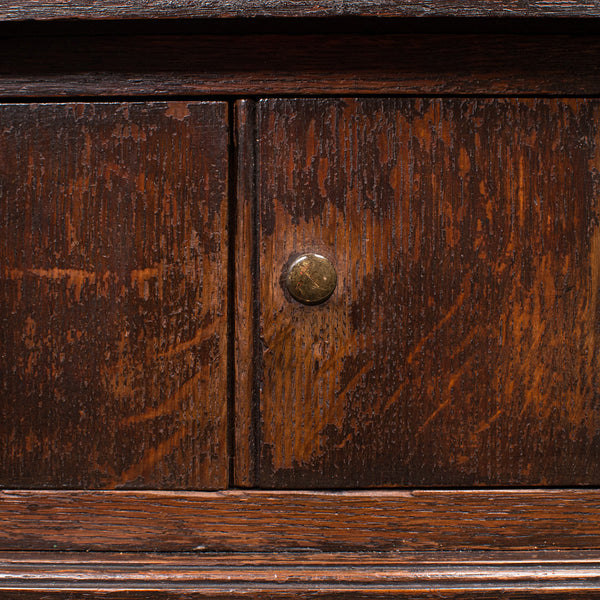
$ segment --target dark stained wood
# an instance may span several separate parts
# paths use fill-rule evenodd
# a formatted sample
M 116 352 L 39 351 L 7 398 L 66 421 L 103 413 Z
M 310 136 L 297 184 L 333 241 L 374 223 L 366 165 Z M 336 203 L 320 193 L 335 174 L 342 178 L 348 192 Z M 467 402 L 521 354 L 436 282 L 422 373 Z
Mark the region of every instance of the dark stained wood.
M 407 486 L 563 486 L 600 484 L 600 230 L 598 226 L 600 101 L 560 99 L 275 99 L 262 101 L 258 107 L 259 229 L 262 368 L 259 485 L 285 488 Z M 304 251 L 319 251 L 336 263 L 339 285 L 328 303 L 308 308 L 292 300 L 280 281 L 290 258 Z
M 130 36 L 6 37 L 0 40 L 0 55 L 11 58 L 0 62 L 0 94 L 6 97 L 178 94 L 197 95 L 236 94 L 240 96 L 282 94 L 312 95 L 333 94 L 429 94 L 438 95 L 469 94 L 556 94 L 573 95 L 600 94 L 600 37 L 589 35 L 462 35 L 421 33 L 416 35 L 362 35 L 350 34 L 280 35 Z
M 47 590 L 36 591 L 33 585 L 28 589 L 6 591 L 3 595 L 3 600 L 88 600 L 93 599 L 114 600 L 154 600 L 167 598 L 173 600 L 191 600 L 221 598 L 232 600 L 254 599 L 309 600 L 316 598 L 323 600 L 391 600 L 401 598 L 405 600 L 419 600 L 437 598 L 460 600 L 537 600 L 550 597 L 554 600 L 587 600 L 600 598 L 600 594 L 597 589 L 576 584 L 566 588 L 558 586 L 540 591 L 533 587 L 526 590 L 498 589 L 486 589 L 484 585 L 477 589 L 446 589 L 438 590 L 433 587 L 428 589 L 405 589 L 399 590 L 394 587 L 375 586 L 353 590 L 329 589 L 326 585 L 316 590 L 298 590 L 275 584 L 271 587 L 261 586 L 249 590 L 239 586 L 217 589 L 212 588 L 189 591 L 180 591 L 176 589 L 165 589 L 158 585 L 149 590 L 118 591 L 92 590 L 83 591 Z
M 307 0 L 181 0 L 6 0 L 0 8 L 0 20 L 94 19 L 171 18 L 183 18 L 280 17 L 376 16 L 381 17 L 408 16 L 453 16 L 466 17 L 480 16 L 600 17 L 600 8 L 596 0 L 487 0 L 483 3 L 479 0 L 348 0 L 344 2 L 337 0 L 321 0 L 317 2 Z
M 367 589 L 349 590 L 329 589 L 325 585 L 317 590 L 298 590 L 277 585 L 260 587 L 248 590 L 240 586 L 230 586 L 229 590 L 224 587 L 216 590 L 212 588 L 183 592 L 176 589 L 156 589 L 162 586 L 156 586 L 151 590 L 118 591 L 90 590 L 84 591 L 46 590 L 36 591 L 30 588 L 25 590 L 12 590 L 4 593 L 3 600 L 87 600 L 95 599 L 110 600 L 156 600 L 160 599 L 187 600 L 222 598 L 229 600 L 242 600 L 246 599 L 259 600 L 271 599 L 284 600 L 310 600 L 314 598 L 325 600 L 418 600 L 435 598 L 461 600 L 538 600 L 542 598 L 551 598 L 555 600 L 591 600 L 600 598 L 599 590 L 577 585 L 564 589 L 558 586 L 540 591 L 534 588 L 526 590 L 487 589 L 482 585 L 480 589 L 454 590 L 438 590 L 433 587 L 425 590 L 387 588 L 376 586 Z
M 0 109 L 0 485 L 4 487 L 161 488 L 220 488 L 227 483 L 226 413 L 227 157 L 227 107 L 223 102 L 151 102 L 141 103 L 2 105 Z
M 295 492 L 233 491 L 218 492 L 98 491 L 0 491 L 0 550 L 61 550 L 205 552 L 214 551 L 282 552 L 288 550 L 341 551 L 427 551 L 557 549 L 573 550 L 600 549 L 600 492 L 592 490 L 517 490 L 447 491 Z
M 589 597 L 600 597 L 600 552 L 555 552 L 501 552 L 460 554 L 448 553 L 405 554 L 401 553 L 313 554 L 309 553 L 271 554 L 178 554 L 164 555 L 69 553 L 26 553 L 0 554 L 0 592 L 3 598 L 12 591 L 42 593 L 83 591 L 103 594 L 117 591 L 126 593 L 156 590 L 165 595 L 191 594 L 195 597 L 263 597 L 301 595 L 296 597 L 352 597 L 352 593 L 370 597 L 383 595 L 387 597 L 427 597 L 434 592 L 437 597 L 453 597 L 458 590 L 470 595 L 512 592 L 549 594 L 589 592 Z
M 0 494 L 0 591 L 1 600 L 313 598 L 600 599 L 600 492 L 596 489 L 508 489 L 321 492 L 180 491 L 235 486 L 426 485 L 599 485 L 598 370 L 598 215 L 597 100 L 328 100 L 261 103 L 233 98 L 276 96 L 596 96 L 600 94 L 600 36 L 596 20 L 563 21 L 564 17 L 600 16 L 598 1 L 395 0 L 173 0 L 8 0 L 0 12 L 0 98 L 19 101 L 110 97 L 114 104 L 0 105 L 0 486 L 138 488 L 130 491 L 3 490 Z M 281 301 L 280 276 L 291 247 L 312 243 L 347 270 L 332 304 L 319 308 L 315 319 Z M 514 16 L 533 19 L 433 19 L 421 16 Z M 230 97 L 231 103 L 195 104 L 190 96 Z M 156 103 L 157 96 L 187 98 L 186 102 Z
M 251 487 L 255 484 L 256 430 L 256 421 L 258 417 L 256 402 L 258 398 L 254 365 L 256 358 L 256 348 L 254 318 L 255 308 L 255 275 L 257 264 L 257 253 L 255 247 L 255 181 L 254 156 L 256 140 L 255 121 L 255 102 L 251 100 L 239 100 L 234 104 L 235 124 L 236 197 L 235 273 L 235 354 L 233 367 L 235 371 L 235 425 L 234 484 L 239 487 Z

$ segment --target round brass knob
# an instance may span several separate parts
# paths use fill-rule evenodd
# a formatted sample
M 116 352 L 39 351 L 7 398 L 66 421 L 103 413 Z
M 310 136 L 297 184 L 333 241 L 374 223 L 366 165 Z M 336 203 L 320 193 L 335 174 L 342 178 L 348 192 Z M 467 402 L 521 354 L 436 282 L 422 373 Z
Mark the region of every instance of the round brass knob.
M 286 278 L 286 287 L 294 299 L 306 305 L 313 305 L 321 303 L 328 299 L 335 289 L 337 281 L 336 271 L 331 261 L 322 255 L 311 253 L 307 253 L 296 258 L 289 266 Z

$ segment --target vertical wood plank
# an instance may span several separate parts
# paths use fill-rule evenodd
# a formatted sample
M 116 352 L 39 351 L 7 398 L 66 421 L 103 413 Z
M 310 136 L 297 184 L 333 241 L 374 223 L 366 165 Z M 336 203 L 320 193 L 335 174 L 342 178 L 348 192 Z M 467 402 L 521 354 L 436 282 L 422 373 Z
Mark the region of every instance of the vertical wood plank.
M 238 100 L 234 104 L 235 118 L 236 211 L 235 262 L 235 437 L 234 480 L 235 486 L 248 487 L 255 485 L 256 431 L 256 393 L 255 366 L 256 354 L 254 313 L 256 274 L 255 219 L 255 160 L 256 128 L 255 117 L 256 103 L 252 100 Z
M 141 103 L 89 103 L 0 105 L 0 486 L 15 488 L 221 488 L 227 484 L 226 444 L 227 176 L 227 104 L 222 102 L 149 102 Z

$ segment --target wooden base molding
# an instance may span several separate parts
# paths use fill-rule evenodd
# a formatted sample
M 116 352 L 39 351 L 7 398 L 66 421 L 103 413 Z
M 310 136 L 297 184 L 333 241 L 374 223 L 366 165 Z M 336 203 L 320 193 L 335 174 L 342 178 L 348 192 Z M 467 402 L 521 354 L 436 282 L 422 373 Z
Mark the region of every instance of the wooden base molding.
M 586 593 L 586 598 L 600 597 L 600 552 L 554 552 L 486 553 L 415 553 L 332 554 L 328 553 L 238 554 L 156 555 L 96 553 L 0 553 L 0 597 L 50 597 L 61 593 L 60 598 L 101 597 L 150 597 L 202 598 L 207 597 L 346 598 L 435 597 L 498 597 L 499 593 L 515 597 L 537 597 L 541 594 L 564 597 Z
M 320 551 L 427 551 L 551 549 L 578 550 L 600 549 L 600 490 L 381 491 L 359 492 L 282 492 L 260 491 L 193 492 L 119 491 L 6 491 L 0 492 L 0 550 L 60 551 L 64 550 L 190 552 L 194 551 L 237 552 L 301 550 Z

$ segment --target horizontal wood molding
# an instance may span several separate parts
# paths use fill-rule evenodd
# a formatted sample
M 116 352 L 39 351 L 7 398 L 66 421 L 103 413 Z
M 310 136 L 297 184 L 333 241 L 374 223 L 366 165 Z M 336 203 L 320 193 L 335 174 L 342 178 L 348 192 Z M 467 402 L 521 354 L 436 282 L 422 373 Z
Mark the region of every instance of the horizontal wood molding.
M 398 16 L 451 16 L 455 17 L 508 16 L 547 16 L 595 17 L 600 16 L 600 7 L 595 0 L 526 0 L 522 1 L 490 0 L 483 2 L 479 0 L 348 0 L 344 2 L 337 0 L 322 0 L 316 3 L 309 0 L 228 0 L 220 2 L 216 0 L 151 0 L 9 0 L 0 6 L 0 20 L 103 19 L 168 18 L 190 18 L 271 17 L 304 17 L 367 16 L 391 17 Z
M 0 54 L 12 57 L 0 67 L 0 96 L 15 98 L 80 96 L 191 95 L 281 95 L 363 94 L 502 95 L 577 95 L 600 94 L 600 36 L 541 35 L 408 34 L 383 36 L 350 34 L 278 35 L 250 35 L 176 35 L 29 37 L 0 39 Z
M 267 593 L 269 597 L 332 597 L 390 597 L 394 595 L 423 597 L 433 592 L 449 598 L 460 592 L 478 597 L 505 592 L 536 594 L 586 592 L 600 596 L 600 552 L 552 552 L 509 553 L 386 553 L 366 554 L 294 553 L 273 555 L 267 554 L 157 555 L 96 553 L 0 553 L 0 593 L 4 599 L 9 592 L 51 593 L 86 592 L 96 594 L 150 592 L 168 595 L 191 594 L 195 597 L 234 596 L 238 594 L 252 597 Z
M 224 492 L 35 491 L 5 491 L 0 493 L 0 550 L 197 551 L 270 551 L 299 550 L 340 551 L 518 550 L 536 548 L 575 550 L 600 549 L 600 490 L 526 490 L 321 492 L 228 491 Z

